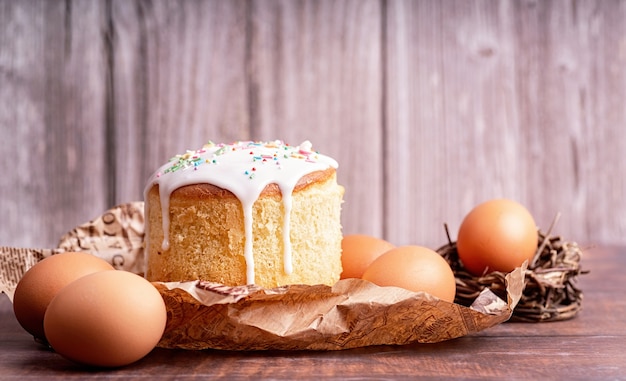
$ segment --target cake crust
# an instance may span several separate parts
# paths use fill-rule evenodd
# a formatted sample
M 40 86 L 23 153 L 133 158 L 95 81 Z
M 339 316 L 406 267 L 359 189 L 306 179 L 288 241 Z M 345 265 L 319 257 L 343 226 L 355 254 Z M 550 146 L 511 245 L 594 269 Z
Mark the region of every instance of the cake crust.
M 209 183 L 200 183 L 183 186 L 172 192 L 172 197 L 181 197 L 196 200 L 202 199 L 208 197 L 236 197 L 233 193 L 228 190 Z M 331 167 L 325 170 L 317 171 L 304 175 L 295 185 L 294 192 L 300 191 L 315 183 L 324 182 L 335 175 L 336 170 Z M 281 192 L 279 186 L 275 183 L 269 183 L 263 190 L 260 195 L 262 197 L 281 196 Z M 158 183 L 151 188 L 156 188 L 158 193 Z

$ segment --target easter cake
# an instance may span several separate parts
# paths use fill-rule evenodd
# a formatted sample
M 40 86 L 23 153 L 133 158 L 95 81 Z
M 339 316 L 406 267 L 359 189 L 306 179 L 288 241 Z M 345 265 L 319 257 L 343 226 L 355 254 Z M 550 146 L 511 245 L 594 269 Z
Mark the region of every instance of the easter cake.
M 241 141 L 228 144 L 215 144 L 210 142 L 200 149 L 176 156 L 156 171 L 150 178 L 144 190 L 146 223 L 146 278 L 151 281 L 178 281 L 201 280 L 215 282 L 231 286 L 253 284 L 268 288 L 291 284 L 334 284 L 341 275 L 341 231 L 340 214 L 344 188 L 336 182 L 337 161 L 314 151 L 308 141 L 298 146 L 291 146 L 281 141 L 256 142 Z

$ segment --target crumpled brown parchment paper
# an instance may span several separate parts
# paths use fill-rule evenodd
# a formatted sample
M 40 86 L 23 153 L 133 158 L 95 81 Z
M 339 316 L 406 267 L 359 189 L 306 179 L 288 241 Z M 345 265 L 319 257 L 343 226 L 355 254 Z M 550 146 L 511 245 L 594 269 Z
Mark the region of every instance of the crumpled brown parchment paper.
M 393 287 L 380 287 L 360 279 L 342 279 L 332 287 L 323 285 L 292 285 L 271 289 L 263 289 L 254 285 L 231 287 L 209 282 L 153 282 L 166 302 L 168 314 L 167 325 L 159 346 L 164 348 L 246 350 L 334 350 L 376 345 L 399 345 L 413 343 L 433 343 L 456 338 L 478 332 L 508 320 L 524 289 L 525 265 L 507 274 L 507 300 L 502 300 L 486 288 L 470 307 L 442 301 L 425 293 L 415 292 Z M 142 274 L 144 265 L 143 248 L 143 202 L 135 202 L 117 206 L 107 211 L 101 216 L 72 230 L 62 237 L 57 249 L 31 249 L 0 247 L 0 291 L 12 297 L 15 287 L 24 273 L 33 265 L 47 256 L 66 251 L 87 251 L 110 262 L 118 269 Z

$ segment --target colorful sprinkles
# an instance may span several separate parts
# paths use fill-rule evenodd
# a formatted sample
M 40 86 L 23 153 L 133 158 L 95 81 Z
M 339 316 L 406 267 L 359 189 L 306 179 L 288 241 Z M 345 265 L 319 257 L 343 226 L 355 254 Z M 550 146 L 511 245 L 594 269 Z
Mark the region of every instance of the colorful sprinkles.
M 244 150 L 249 152 L 251 160 L 251 167 L 242 173 L 250 179 L 254 179 L 258 163 L 264 165 L 269 162 L 275 162 L 275 169 L 282 169 L 281 160 L 301 160 L 307 162 L 314 163 L 318 162 L 318 152 L 312 150 L 311 143 L 307 141 L 297 146 L 291 146 L 279 140 L 269 142 L 251 141 L 239 141 L 229 144 L 216 144 L 210 141 L 204 145 L 201 149 L 193 151 L 187 151 L 183 154 L 176 155 L 169 160 L 172 164 L 161 173 L 157 173 L 157 177 L 170 173 L 185 170 L 191 168 L 197 170 L 200 165 L 207 164 L 218 165 L 220 162 L 220 157 L 230 153 Z M 213 151 L 212 157 L 208 158 L 201 157 L 202 154 L 209 153 Z

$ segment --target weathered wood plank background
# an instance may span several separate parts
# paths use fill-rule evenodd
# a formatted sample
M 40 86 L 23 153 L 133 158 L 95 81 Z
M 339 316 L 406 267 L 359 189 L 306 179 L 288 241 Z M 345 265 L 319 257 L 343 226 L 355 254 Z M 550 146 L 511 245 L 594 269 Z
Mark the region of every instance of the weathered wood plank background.
M 343 219 L 344 232 L 379 235 L 397 244 L 421 244 L 435 248 L 446 242 L 442 223 L 448 222 L 454 239 L 463 216 L 477 203 L 493 197 L 510 197 L 526 205 L 545 229 L 558 211 L 563 214 L 554 233 L 585 243 L 626 243 L 626 5 L 626 1 L 397 1 L 393 0 L 303 1 L 30 1 L 0 0 L 0 245 L 53 248 L 61 234 L 118 203 L 140 199 L 149 172 L 174 154 L 198 147 L 207 140 L 282 139 L 295 145 L 306 139 L 341 162 L 339 179 L 347 188 Z

